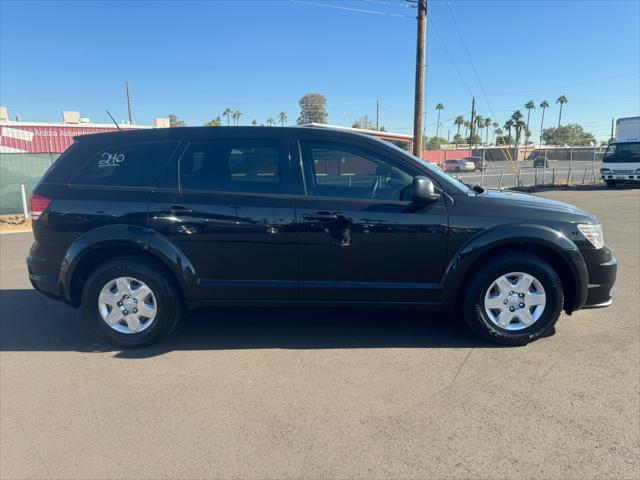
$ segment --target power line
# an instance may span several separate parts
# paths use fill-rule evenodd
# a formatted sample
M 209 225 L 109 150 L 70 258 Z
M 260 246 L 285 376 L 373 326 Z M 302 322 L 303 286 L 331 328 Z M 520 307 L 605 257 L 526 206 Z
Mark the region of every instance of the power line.
M 414 18 L 410 16 L 393 13 L 370 10 L 341 6 L 319 3 L 303 0 L 290 0 L 291 2 L 316 6 L 336 9 L 354 12 L 359 13 L 364 13 L 397 17 L 410 18 Z

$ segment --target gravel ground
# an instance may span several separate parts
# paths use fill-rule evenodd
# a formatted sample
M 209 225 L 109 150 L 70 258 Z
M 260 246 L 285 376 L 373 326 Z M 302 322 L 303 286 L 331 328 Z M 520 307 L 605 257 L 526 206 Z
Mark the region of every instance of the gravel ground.
M 505 478 L 639 478 L 640 472 L 640 317 L 637 300 L 640 283 L 639 271 L 640 189 L 546 192 L 542 195 L 572 203 L 598 215 L 604 225 L 605 239 L 621 261 L 614 305 L 606 309 L 581 311 L 561 318 L 555 334 L 523 348 L 501 348 L 478 340 L 451 318 L 418 312 L 377 310 L 265 309 L 205 310 L 189 315 L 172 336 L 155 348 L 130 352 L 117 351 L 93 337 L 78 312 L 31 291 L 23 260 L 31 240 L 31 234 L 10 234 L 0 237 L 0 475 L 3 479 L 74 478 Z

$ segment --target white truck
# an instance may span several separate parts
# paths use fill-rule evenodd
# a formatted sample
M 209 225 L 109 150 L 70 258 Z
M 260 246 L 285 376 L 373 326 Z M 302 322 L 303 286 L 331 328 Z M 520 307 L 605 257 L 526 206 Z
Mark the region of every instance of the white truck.
M 600 169 L 601 177 L 609 188 L 615 188 L 618 183 L 633 183 L 640 184 L 640 117 L 619 118 L 616 123 L 616 131 L 614 142 L 609 144 L 604 154 L 602 168 Z

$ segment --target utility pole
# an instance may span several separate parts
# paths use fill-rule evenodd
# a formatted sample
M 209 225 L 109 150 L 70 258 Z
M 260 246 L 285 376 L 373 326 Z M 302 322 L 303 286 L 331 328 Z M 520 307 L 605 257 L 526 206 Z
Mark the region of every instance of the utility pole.
M 474 135 L 475 115 L 475 97 L 472 97 L 472 107 L 471 111 L 470 130 L 470 136 L 469 140 L 470 150 L 474 139 Z
M 376 100 L 376 131 L 379 131 L 379 100 Z
M 130 93 L 128 83 L 128 81 L 125 81 L 126 94 L 127 98 L 128 118 L 128 123 L 131 124 L 133 123 L 132 118 L 131 108 L 130 97 Z
M 610 142 L 614 137 L 614 118 L 612 118 L 611 123 L 611 127 Z
M 423 114 L 422 116 L 423 102 L 425 49 L 426 31 L 426 18 L 427 0 L 417 0 L 418 11 L 417 20 L 417 34 L 416 57 L 415 87 L 414 110 L 414 125 L 413 154 L 421 159 L 423 144 Z

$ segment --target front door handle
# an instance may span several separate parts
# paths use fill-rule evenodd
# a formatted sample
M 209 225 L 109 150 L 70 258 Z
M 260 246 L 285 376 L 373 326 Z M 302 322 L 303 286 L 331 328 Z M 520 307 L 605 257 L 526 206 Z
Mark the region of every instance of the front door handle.
M 310 221 L 329 222 L 334 221 L 338 218 L 339 214 L 330 212 L 318 212 L 311 214 L 306 212 L 303 216 L 304 219 Z

